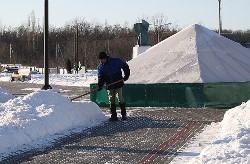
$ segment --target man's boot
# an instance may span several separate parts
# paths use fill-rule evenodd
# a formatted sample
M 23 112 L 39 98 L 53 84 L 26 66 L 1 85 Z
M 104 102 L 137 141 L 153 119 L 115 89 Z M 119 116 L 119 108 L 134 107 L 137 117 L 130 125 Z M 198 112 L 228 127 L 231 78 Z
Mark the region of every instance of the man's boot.
M 111 118 L 110 117 L 109 121 L 118 121 L 116 109 L 116 104 L 111 104 L 110 106 Z
M 127 116 L 126 112 L 125 103 L 120 103 L 121 112 L 122 118 L 122 120 L 127 120 Z

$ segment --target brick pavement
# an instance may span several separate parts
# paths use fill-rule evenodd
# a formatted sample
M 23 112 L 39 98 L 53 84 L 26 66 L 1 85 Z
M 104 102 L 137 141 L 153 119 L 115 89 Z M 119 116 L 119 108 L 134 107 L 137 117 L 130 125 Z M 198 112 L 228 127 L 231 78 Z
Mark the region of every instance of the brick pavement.
M 37 90 L 42 88 L 44 84 L 25 83 L 23 82 L 4 82 L 0 81 L 0 87 L 6 90 L 7 92 L 17 96 L 24 95 L 34 92 L 34 90 Z M 51 85 L 53 89 L 58 90 L 59 93 L 67 97 L 75 97 L 83 94 L 87 92 L 89 92 L 89 87 L 73 86 L 52 85 Z M 89 100 L 89 95 L 87 95 L 83 97 L 76 100 Z
M 113 123 L 106 123 L 83 131 L 78 133 L 75 133 L 60 139 L 48 147 L 42 150 L 33 150 L 14 155 L 5 159 L 0 163 L 85 163 L 118 163 L 170 163 L 173 158 L 178 155 L 178 153 L 194 135 L 201 131 L 205 125 L 215 122 L 221 121 L 226 110 L 227 109 L 203 109 L 151 108 L 128 108 L 129 117 L 129 121 L 120 121 Z M 103 111 L 108 111 L 104 107 Z

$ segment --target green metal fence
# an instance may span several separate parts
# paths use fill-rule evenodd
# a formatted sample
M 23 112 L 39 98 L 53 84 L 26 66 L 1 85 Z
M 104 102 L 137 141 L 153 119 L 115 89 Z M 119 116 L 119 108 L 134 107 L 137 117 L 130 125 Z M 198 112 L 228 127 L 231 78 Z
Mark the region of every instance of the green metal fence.
M 243 83 L 208 83 L 204 84 L 203 94 L 204 96 L 204 106 L 209 107 L 234 107 L 241 104 L 243 102 L 245 102 L 249 100 L 250 98 L 250 82 L 244 82 L 246 83 L 241 82 Z
M 177 83 L 155 84 L 125 84 L 123 88 L 123 93 L 125 101 L 127 106 L 140 107 L 192 107 L 196 108 L 205 107 L 212 107 L 216 108 L 220 107 L 224 108 L 236 106 L 250 99 L 250 82 L 240 83 Z M 109 105 L 107 92 L 104 88 L 101 92 L 91 93 L 90 98 L 91 101 L 96 102 L 100 106 L 107 106 Z M 90 84 L 90 91 L 97 89 L 97 84 Z

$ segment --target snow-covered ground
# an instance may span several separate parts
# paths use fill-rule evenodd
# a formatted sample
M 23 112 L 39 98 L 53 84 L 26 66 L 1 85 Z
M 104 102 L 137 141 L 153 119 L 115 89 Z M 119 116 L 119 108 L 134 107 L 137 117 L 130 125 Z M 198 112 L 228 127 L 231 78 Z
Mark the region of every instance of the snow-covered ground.
M 13 98 L 15 97 L 8 93 L 2 88 L 0 88 L 0 160 L 7 155 L 18 150 L 34 148 L 43 148 L 54 140 L 70 133 L 83 130 L 90 127 L 95 126 L 107 120 L 108 116 L 103 114 L 100 109 L 95 103 L 83 101 L 81 102 L 72 102 L 67 98 L 62 96 L 53 90 L 45 91 L 36 91 L 23 97 Z M 174 163 L 242 163 L 250 163 L 250 101 L 227 111 L 222 122 L 218 123 L 213 123 L 205 128 L 204 131 L 196 136 L 182 153 L 171 162 Z M 73 85 L 86 84 L 96 78 L 95 76 L 84 77 L 83 75 L 53 75 L 53 81 L 58 85 Z M 33 83 L 42 83 L 43 75 L 32 75 Z M 2 79 L 7 79 L 7 75 L 0 74 L 0 81 L 5 81 Z
M 88 86 L 92 83 L 96 83 L 98 78 L 97 77 L 97 71 L 95 70 L 91 71 L 90 71 L 84 74 L 50 74 L 49 77 L 49 84 L 55 85 L 74 86 L 83 86 L 90 87 Z M 31 80 L 24 82 L 29 83 L 44 84 L 44 75 L 42 74 L 32 74 L 31 77 L 32 77 Z M 0 81 L 4 81 L 6 82 L 11 80 L 11 74 L 9 73 L 1 73 L 0 76 Z
M 181 154 L 172 161 L 172 163 L 180 164 L 184 163 L 195 164 L 214 164 L 221 163 L 230 164 L 241 163 L 250 164 L 250 99 L 249 101 L 229 110 L 226 112 L 222 121 L 218 123 L 213 123 L 207 126 L 202 133 L 198 134 L 195 138 Z

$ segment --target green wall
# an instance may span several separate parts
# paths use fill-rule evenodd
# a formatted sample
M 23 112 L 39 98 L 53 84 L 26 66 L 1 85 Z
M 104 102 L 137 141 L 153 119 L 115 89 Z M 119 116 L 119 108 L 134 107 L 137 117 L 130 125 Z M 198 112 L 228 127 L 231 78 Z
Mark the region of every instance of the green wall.
M 186 107 L 195 108 L 206 107 L 223 108 L 234 107 L 250 99 L 250 82 L 240 82 L 236 83 L 177 83 L 155 84 L 125 84 L 123 88 L 123 94 L 126 102 L 126 106 L 137 107 Z M 96 92 L 92 92 L 90 96 L 90 100 L 97 103 L 100 106 L 109 106 L 108 97 L 106 89 L 101 90 L 103 91 Z M 90 91 L 97 89 L 97 84 L 90 84 Z

